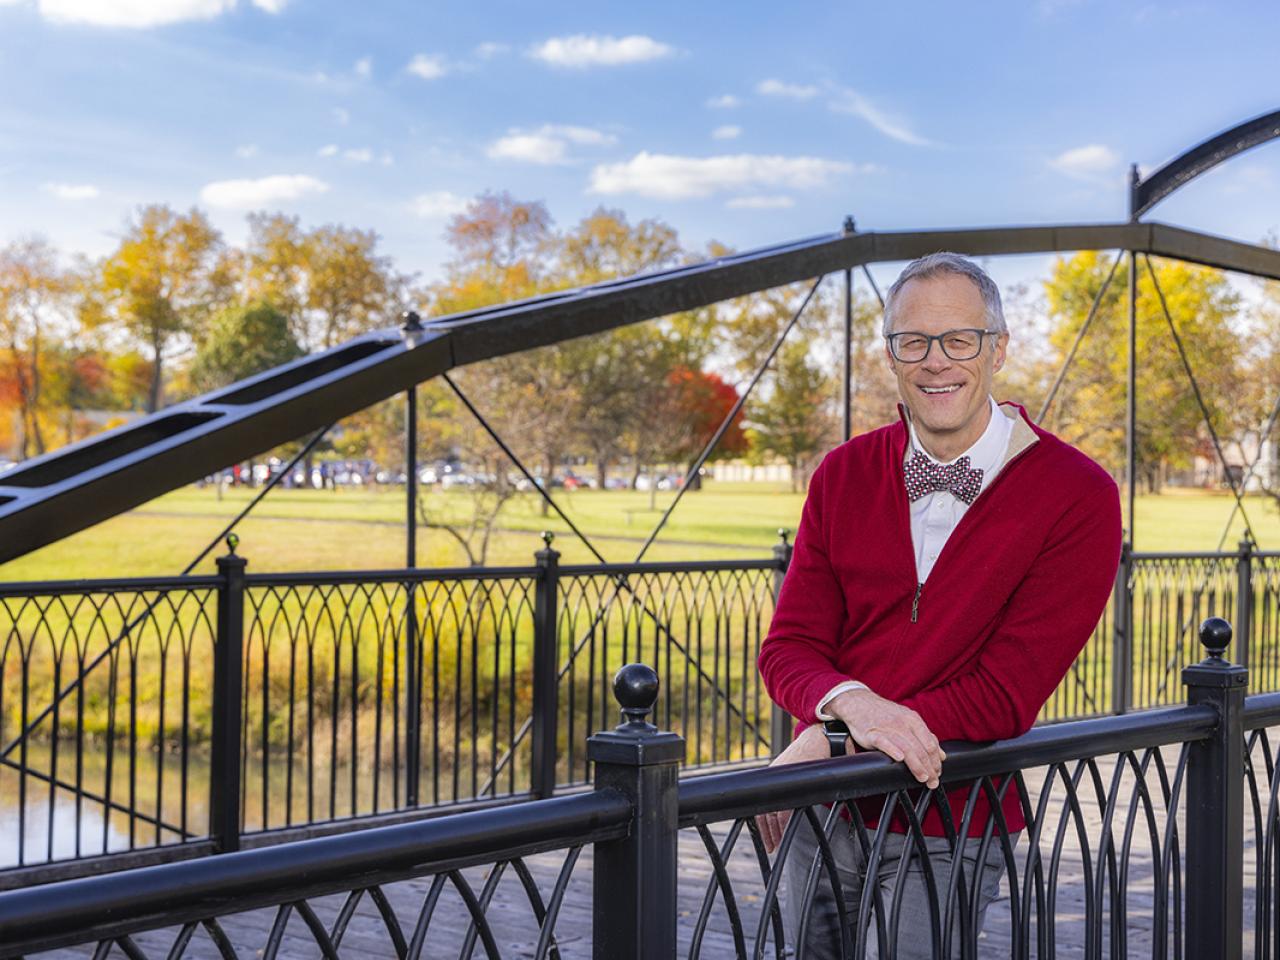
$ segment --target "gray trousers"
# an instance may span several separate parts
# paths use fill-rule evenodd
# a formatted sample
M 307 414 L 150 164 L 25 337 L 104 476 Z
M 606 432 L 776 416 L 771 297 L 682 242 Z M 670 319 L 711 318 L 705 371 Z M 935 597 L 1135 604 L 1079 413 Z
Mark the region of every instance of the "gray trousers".
M 950 951 L 944 955 L 941 939 L 934 944 L 929 892 L 918 847 L 902 834 L 889 833 L 877 872 L 888 951 L 882 956 L 878 946 L 875 900 L 867 926 L 865 954 L 857 943 L 845 957 L 881 960 L 947 960 L 962 957 L 962 931 L 969 926 L 960 922 L 959 894 L 953 898 Z M 811 825 L 803 817 L 785 861 L 783 911 L 796 960 L 840 960 L 842 931 L 835 897 Z M 851 936 L 856 937 L 860 902 L 868 863 L 851 822 L 842 817 L 835 824 L 830 842 Z M 999 894 L 1004 868 L 1002 845 L 993 835 L 980 870 L 977 866 L 982 839 L 965 839 L 961 852 L 967 902 L 972 900 L 975 874 L 978 879 L 978 924 L 973 936 L 980 932 L 987 908 Z M 925 841 L 936 890 L 939 937 L 945 913 L 945 896 L 953 862 L 951 842 L 943 837 L 926 837 Z M 909 853 L 896 926 L 890 923 L 901 860 Z M 818 862 L 817 882 L 811 901 L 805 900 L 814 859 Z M 825 825 L 831 809 L 820 805 L 813 807 L 819 824 Z M 803 916 L 809 917 L 804 946 L 797 941 Z M 875 833 L 868 831 L 868 847 Z

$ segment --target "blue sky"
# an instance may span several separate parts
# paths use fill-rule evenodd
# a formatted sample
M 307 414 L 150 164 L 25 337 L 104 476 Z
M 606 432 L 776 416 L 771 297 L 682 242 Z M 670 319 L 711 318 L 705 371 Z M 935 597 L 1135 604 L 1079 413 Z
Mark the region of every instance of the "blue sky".
M 0 243 L 38 231 L 66 250 L 97 256 L 110 250 L 132 210 L 148 201 L 204 208 L 231 241 L 242 239 L 247 209 L 284 209 L 311 225 L 333 221 L 377 230 L 400 268 L 432 280 L 448 254 L 440 236 L 449 215 L 484 189 L 544 200 L 559 226 L 571 225 L 599 204 L 668 221 L 693 248 L 715 239 L 740 249 L 836 230 L 849 212 L 863 230 L 1124 219 L 1127 163 L 1152 169 L 1182 149 L 1232 124 L 1280 106 L 1275 47 L 1280 9 L 1275 3 L 1202 3 L 1059 0 L 992 3 L 718 3 L 338 2 L 334 0 L 0 0 Z M 1235 160 L 1155 209 L 1150 217 L 1254 241 L 1280 228 L 1280 145 L 1272 143 Z M 996 264 L 1004 281 L 1039 272 L 1044 259 Z

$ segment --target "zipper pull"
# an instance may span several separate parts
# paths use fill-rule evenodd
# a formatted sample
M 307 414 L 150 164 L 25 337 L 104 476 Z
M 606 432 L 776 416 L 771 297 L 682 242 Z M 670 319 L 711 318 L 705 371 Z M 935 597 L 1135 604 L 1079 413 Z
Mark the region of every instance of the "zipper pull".
M 918 583 L 915 592 L 912 603 L 911 618 L 911 622 L 914 623 L 918 621 L 918 615 L 919 603 L 923 587 L 923 583 Z

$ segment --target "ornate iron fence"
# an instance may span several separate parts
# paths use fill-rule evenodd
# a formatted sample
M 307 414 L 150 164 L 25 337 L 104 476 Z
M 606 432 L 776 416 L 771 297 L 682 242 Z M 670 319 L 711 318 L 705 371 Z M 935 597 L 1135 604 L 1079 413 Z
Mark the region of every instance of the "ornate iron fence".
M 561 567 L 549 544 L 529 567 L 254 575 L 234 553 L 220 559 L 218 577 L 14 585 L 0 590 L 0 814 L 14 821 L 0 850 L 1 886 L 13 886 L 101 869 L 90 858 L 106 855 L 127 866 L 223 851 L 422 815 L 424 808 L 484 806 L 585 784 L 591 767 L 581 744 L 609 713 L 609 678 L 625 661 L 646 657 L 659 664 L 665 682 L 660 721 L 689 739 L 691 767 L 757 761 L 771 756 L 771 706 L 755 669 L 785 551 L 768 560 Z
M 0 593 L 0 888 L 99 870 L 104 855 L 117 866 L 139 865 L 423 816 L 426 810 L 491 805 L 587 784 L 592 766 L 582 745 L 609 713 L 609 677 L 624 661 L 654 661 L 664 682 L 657 721 L 687 738 L 687 769 L 764 761 L 791 733 L 785 717 L 771 707 L 754 665 L 789 553 L 785 542 L 766 560 L 564 567 L 548 544 L 528 567 L 307 574 L 248 574 L 240 557 L 224 556 L 214 577 L 10 585 Z M 1040 715 L 1049 722 L 1173 704 L 1180 698 L 1179 670 L 1196 658 L 1193 624 L 1209 614 L 1231 614 L 1240 625 L 1239 659 L 1252 667 L 1253 691 L 1280 689 L 1280 555 L 1258 553 L 1246 543 L 1234 554 L 1125 554 L 1113 599 L 1088 644 Z
M 1213 621 L 1204 634 L 1210 656 L 1182 674 L 1188 705 L 1038 727 L 1021 738 L 992 745 L 950 745 L 940 790 L 927 792 L 879 753 L 676 780 L 684 742 L 644 721 L 659 703 L 657 675 L 636 664 L 619 673 L 616 685 L 625 723 L 589 739 L 596 789 L 586 793 L 176 864 L 0 894 L 0 957 L 82 945 L 102 957 L 117 948 L 129 957 L 257 954 L 418 958 L 423 955 L 645 958 L 802 956 L 815 888 L 825 880 L 838 890 L 841 874 L 831 850 L 838 830 L 865 853 L 861 892 L 838 893 L 837 956 L 894 956 L 909 941 L 935 956 L 1240 958 L 1247 946 L 1259 957 L 1272 957 L 1277 933 L 1275 878 L 1280 832 L 1280 768 L 1270 730 L 1280 723 L 1280 693 L 1245 698 L 1246 671 L 1220 657 L 1230 628 Z M 776 853 L 767 851 L 754 817 L 776 810 L 792 811 Z M 913 870 L 926 895 L 906 917 L 901 884 Z M 972 867 L 950 867 L 964 838 L 977 850 Z M 982 922 L 983 870 L 993 870 L 995 896 Z M 784 920 L 779 897 L 785 872 L 795 915 Z M 802 829 L 816 836 L 812 854 L 798 853 Z M 1010 823 L 1008 798 L 1026 826 Z

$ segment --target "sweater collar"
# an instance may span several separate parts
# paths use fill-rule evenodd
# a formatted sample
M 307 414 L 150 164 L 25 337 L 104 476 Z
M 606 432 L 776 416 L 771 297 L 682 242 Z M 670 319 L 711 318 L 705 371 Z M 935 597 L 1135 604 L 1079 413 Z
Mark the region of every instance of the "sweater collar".
M 1000 464 L 1000 469 L 1040 441 L 1042 435 L 1049 435 L 1031 422 L 1024 407 L 1012 401 L 1004 401 L 994 405 L 996 411 L 1013 421 L 1012 428 L 1006 453 Z M 913 430 L 908 409 L 900 402 L 897 406 L 903 428 L 901 454 L 904 463 L 910 448 Z

